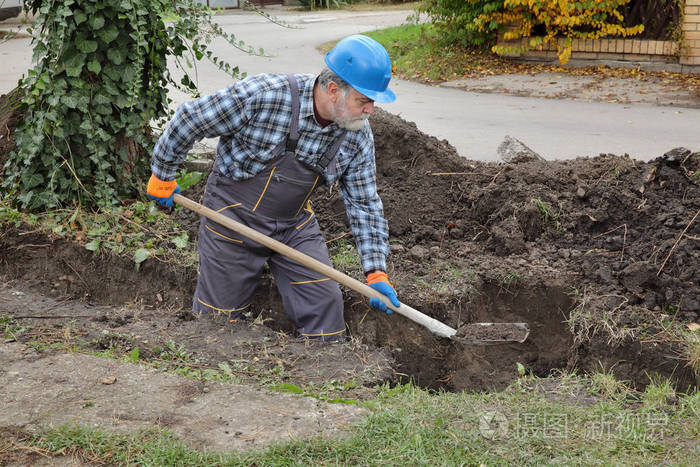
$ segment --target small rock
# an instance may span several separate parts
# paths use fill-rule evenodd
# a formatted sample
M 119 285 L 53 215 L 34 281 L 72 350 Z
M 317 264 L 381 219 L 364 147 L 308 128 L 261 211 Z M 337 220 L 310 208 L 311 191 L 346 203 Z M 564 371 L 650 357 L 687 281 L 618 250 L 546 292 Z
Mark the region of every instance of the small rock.
M 669 161 L 674 162 L 682 162 L 687 156 L 691 154 L 691 150 L 684 147 L 676 147 L 666 152 L 663 157 Z
M 440 248 L 439 246 L 434 246 L 430 248 L 430 256 L 433 257 L 438 257 L 441 249 Z
M 393 244 L 390 244 L 390 249 L 391 253 L 401 253 L 405 251 L 406 249 L 403 245 L 395 243 L 391 243 Z
M 459 228 L 455 227 L 450 230 L 450 237 L 453 238 L 458 239 L 463 238 L 464 234 L 463 230 Z
M 613 277 L 611 272 L 609 268 L 603 266 L 598 269 L 597 274 L 601 281 L 605 283 L 612 283 L 613 281 Z
M 580 186 L 577 188 L 576 195 L 579 199 L 583 199 L 585 198 L 587 193 L 584 187 L 582 186 Z
M 428 250 L 421 246 L 417 245 L 413 247 L 412 247 L 410 251 L 410 254 L 413 259 L 420 260 L 426 259 L 429 255 L 429 254 Z
M 111 385 L 115 383 L 117 379 L 115 376 L 110 376 L 108 377 L 104 377 L 99 380 L 101 384 L 107 385 Z
M 559 252 L 559 256 L 564 259 L 567 259 L 571 257 L 571 250 L 567 249 L 560 249 Z
M 203 390 L 204 393 L 209 393 L 210 391 L 211 390 L 207 387 L 204 387 Z
M 519 163 L 535 161 L 544 161 L 545 159 L 531 149 L 522 142 L 517 139 L 510 136 L 506 135 L 503 142 L 497 147 L 497 152 L 502 160 L 507 163 Z

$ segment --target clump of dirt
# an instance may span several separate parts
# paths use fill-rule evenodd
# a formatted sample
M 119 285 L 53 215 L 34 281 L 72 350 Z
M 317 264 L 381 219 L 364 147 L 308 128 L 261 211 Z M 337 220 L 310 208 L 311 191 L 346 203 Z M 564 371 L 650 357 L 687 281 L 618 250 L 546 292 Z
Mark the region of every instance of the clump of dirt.
M 349 358 L 364 365 L 391 366 L 392 374 L 380 370 L 362 381 L 366 385 L 387 377 L 394 380 L 411 378 L 422 386 L 452 390 L 500 389 L 517 377 L 516 363 L 543 377 L 555 369 L 609 370 L 643 388 L 654 374 L 671 377 L 680 389 L 698 385 L 697 376 L 686 362 L 683 343 L 669 337 L 667 324 L 698 322 L 700 314 L 700 218 L 700 190 L 695 179 L 700 155 L 677 151 L 647 163 L 610 154 L 584 159 L 503 164 L 471 161 L 461 158 L 450 144 L 419 132 L 415 125 L 378 109 L 371 120 L 375 136 L 379 188 L 390 228 L 389 274 L 402 301 L 455 328 L 474 322 L 528 322 L 531 332 L 526 342 L 491 346 L 467 346 L 440 338 L 400 316 L 387 316 L 370 309 L 365 299 L 352 292 L 345 295 L 345 317 L 352 335 L 365 346 L 363 352 L 328 351 L 308 365 L 321 380 L 343 380 L 343 372 L 357 376 L 357 365 L 346 366 Z M 0 236 L 0 274 L 34 284 L 57 297 L 86 298 L 94 302 L 125 303 L 141 300 L 150 311 L 115 323 L 121 329 L 138 327 L 139 340 L 155 339 L 163 329 L 189 329 L 187 338 L 203 358 L 212 363 L 232 358 L 233 353 L 251 362 L 261 351 L 290 370 L 292 355 L 304 347 L 287 345 L 282 333 L 293 332 L 271 278 L 263 277 L 250 313 L 270 331 L 266 335 L 241 333 L 225 319 L 215 324 L 183 320 L 189 306 L 196 273 L 148 259 L 137 273 L 131 262 L 107 255 L 99 256 L 60 240 L 56 240 L 22 229 L 6 229 Z M 333 256 L 352 237 L 338 190 L 318 192 L 313 203 Z M 194 237 L 199 216 L 181 210 L 173 215 Z M 223 341 L 201 340 L 206 333 L 216 336 L 218 330 L 228 337 Z M 202 184 L 186 194 L 199 199 Z M 391 354 L 380 359 L 378 349 Z M 359 276 L 357 267 L 346 272 Z M 72 276 L 73 282 L 55 279 Z

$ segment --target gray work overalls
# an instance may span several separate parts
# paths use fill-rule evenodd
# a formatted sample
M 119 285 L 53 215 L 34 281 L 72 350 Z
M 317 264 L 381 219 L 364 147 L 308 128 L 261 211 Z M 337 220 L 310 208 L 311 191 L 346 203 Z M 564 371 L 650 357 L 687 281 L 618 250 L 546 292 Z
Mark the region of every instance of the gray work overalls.
M 342 294 L 337 283 L 214 222 L 202 217 L 199 232 L 199 275 L 193 303 L 194 313 L 223 312 L 235 317 L 244 312 L 249 306 L 264 265 L 268 260 L 286 311 L 301 335 L 324 340 L 338 340 L 344 338 L 345 329 Z M 202 204 L 331 266 L 327 248 L 310 204 L 309 198 L 320 181 L 324 170 L 332 163 L 345 136 L 345 131 L 334 141 L 318 161 L 318 167 L 311 168 L 296 159 L 295 150 L 299 137 L 299 90 L 296 78 L 287 74 L 292 98 L 292 113 L 290 129 L 286 139 L 273 149 L 273 158 L 262 171 L 249 180 L 236 181 L 220 173 L 215 167 L 208 179 Z

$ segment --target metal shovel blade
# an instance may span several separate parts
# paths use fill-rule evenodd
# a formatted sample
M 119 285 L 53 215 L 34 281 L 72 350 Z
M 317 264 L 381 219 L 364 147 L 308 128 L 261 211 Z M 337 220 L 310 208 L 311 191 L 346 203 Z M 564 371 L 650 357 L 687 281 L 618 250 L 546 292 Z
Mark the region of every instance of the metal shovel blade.
M 468 345 L 493 345 L 509 343 L 523 343 L 529 335 L 530 330 L 527 323 L 472 323 L 461 326 L 457 329 L 457 333 L 450 338 L 460 343 Z

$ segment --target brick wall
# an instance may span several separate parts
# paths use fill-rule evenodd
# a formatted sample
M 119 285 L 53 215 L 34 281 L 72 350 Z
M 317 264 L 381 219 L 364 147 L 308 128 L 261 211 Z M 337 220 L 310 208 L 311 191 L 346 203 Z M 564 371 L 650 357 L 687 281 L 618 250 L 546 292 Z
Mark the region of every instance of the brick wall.
M 700 65 L 700 0 L 686 0 L 685 15 L 683 29 L 688 48 L 682 55 L 680 61 L 681 64 L 696 65 Z

